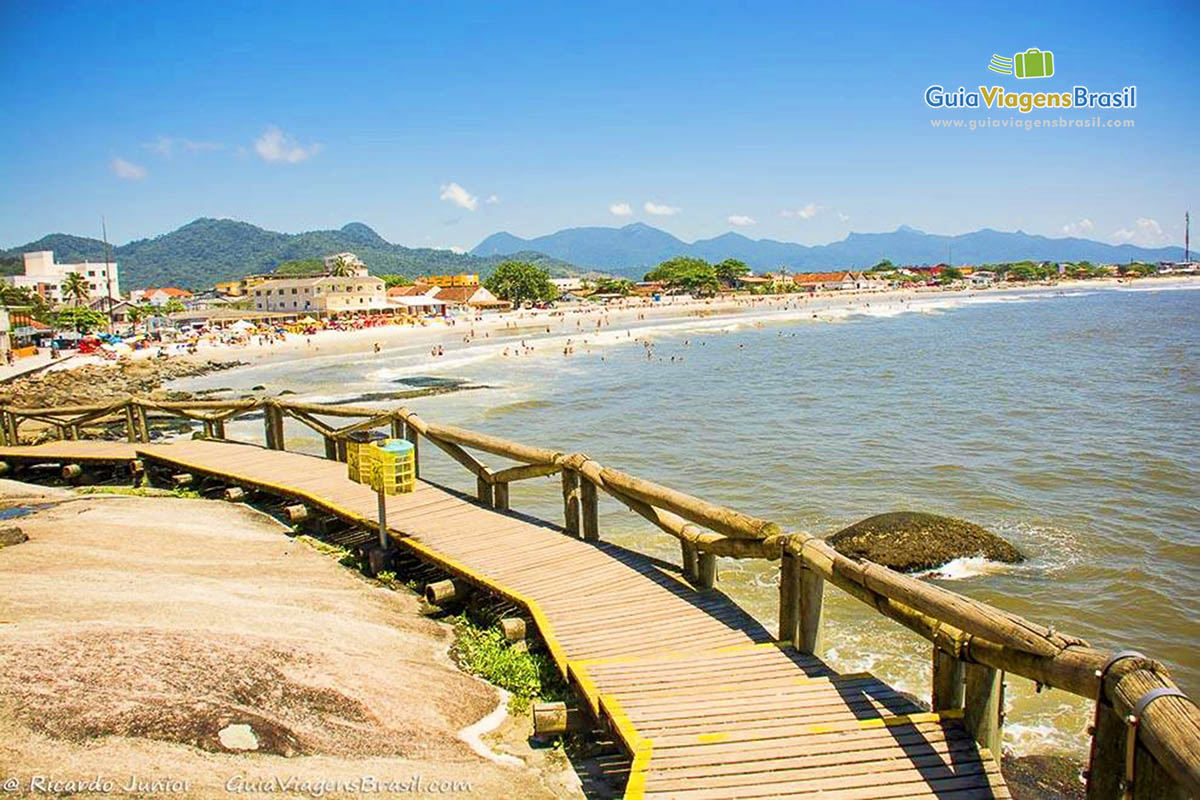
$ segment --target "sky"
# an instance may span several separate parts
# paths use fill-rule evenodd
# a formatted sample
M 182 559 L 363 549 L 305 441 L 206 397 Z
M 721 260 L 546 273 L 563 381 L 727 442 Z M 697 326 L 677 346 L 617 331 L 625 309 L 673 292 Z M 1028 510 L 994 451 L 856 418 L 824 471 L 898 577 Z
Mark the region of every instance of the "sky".
M 284 232 L 334 228 L 359 220 L 400 245 L 468 249 L 498 230 L 530 238 L 568 227 L 646 222 L 689 241 L 733 230 L 748 236 L 816 244 L 905 225 L 946 235 L 988 228 L 1157 246 L 1183 243 L 1183 213 L 1197 204 L 1200 3 L 603 3 L 61 2 L 0 0 L 0 105 L 8 111 L 0 136 L 0 248 L 19 245 L 53 232 L 99 237 L 103 215 L 114 244 L 165 233 L 198 217 L 229 217 Z M 924 96 L 934 83 L 952 90 L 999 86 L 1010 92 L 1114 91 L 1137 85 L 1137 108 L 1093 110 L 931 109 Z M 1033 47 L 1054 53 L 1054 77 L 1023 80 L 988 70 L 993 54 L 1010 57 Z M 1132 128 L 934 128 L 941 120 L 1087 120 L 1132 120 Z

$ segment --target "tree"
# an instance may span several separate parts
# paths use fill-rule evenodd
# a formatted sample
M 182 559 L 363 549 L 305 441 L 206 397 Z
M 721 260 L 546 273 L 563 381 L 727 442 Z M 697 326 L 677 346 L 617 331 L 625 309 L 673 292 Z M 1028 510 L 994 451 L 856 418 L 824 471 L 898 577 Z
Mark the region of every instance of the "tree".
M 85 307 L 75 306 L 62 309 L 54 316 L 55 327 L 61 330 L 72 329 L 82 333 L 87 333 L 105 327 L 107 320 L 105 315 L 97 311 Z
M 140 323 L 156 315 L 157 311 L 152 305 L 144 303 L 142 304 L 131 304 L 128 309 L 127 314 L 130 322 L 135 326 Z
M 944 285 L 952 283 L 963 279 L 964 275 L 960 269 L 952 266 L 948 266 L 941 271 L 938 277 L 939 282 Z
M 887 272 L 895 269 L 894 264 L 887 258 L 882 259 L 867 271 L 870 272 Z
M 64 298 L 71 298 L 76 306 L 82 305 L 89 297 L 89 287 L 85 278 L 80 274 L 76 272 L 71 272 L 66 274 L 61 285 L 61 291 Z
M 186 310 L 182 302 L 176 298 L 170 298 L 164 305 L 162 308 L 162 313 L 167 314 L 182 312 Z
M 617 294 L 625 296 L 631 293 L 633 284 L 629 280 L 621 278 L 599 278 L 594 283 L 594 291 L 598 294 Z
M 750 268 L 742 261 L 735 259 L 729 258 L 716 265 L 714 269 L 718 279 L 722 284 L 732 286 L 740 278 L 750 273 Z
M 329 275 L 336 277 L 346 277 L 353 274 L 354 268 L 350 261 L 343 256 L 338 256 L 329 267 Z
M 558 291 L 550 281 L 548 272 L 528 262 L 510 260 L 501 263 L 485 281 L 485 287 L 496 296 L 519 306 L 525 303 L 534 303 L 554 300 L 558 295 Z
M 316 258 L 287 261 L 279 264 L 274 270 L 274 274 L 279 275 L 292 275 L 296 276 L 319 275 L 323 273 L 324 269 L 324 265 L 322 261 Z
M 391 288 L 395 286 L 405 286 L 410 285 L 414 282 L 406 276 L 392 273 L 390 274 L 384 274 L 380 276 L 387 288 Z
M 700 294 L 708 294 L 715 293 L 719 287 L 716 271 L 713 266 L 701 259 L 683 256 L 679 256 L 660 263 L 656 268 L 645 275 L 645 280 L 663 282 L 669 289 Z

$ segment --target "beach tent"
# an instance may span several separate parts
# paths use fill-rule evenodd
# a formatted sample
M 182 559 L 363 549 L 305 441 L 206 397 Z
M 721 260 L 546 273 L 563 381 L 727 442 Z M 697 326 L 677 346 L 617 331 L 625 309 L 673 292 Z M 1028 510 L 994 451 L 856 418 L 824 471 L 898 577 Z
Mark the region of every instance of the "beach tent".
M 318 321 L 310 316 L 306 316 L 297 321 L 301 324 L 309 325 L 314 324 Z
M 242 331 L 250 330 L 256 328 L 253 324 L 243 319 L 235 321 L 231 326 L 233 328 Z

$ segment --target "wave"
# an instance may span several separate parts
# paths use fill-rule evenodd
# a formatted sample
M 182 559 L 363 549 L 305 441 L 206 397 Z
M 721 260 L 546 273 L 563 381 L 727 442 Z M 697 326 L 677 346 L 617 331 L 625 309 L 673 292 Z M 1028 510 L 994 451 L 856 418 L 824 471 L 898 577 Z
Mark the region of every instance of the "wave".
M 987 574 L 992 574 L 1010 571 L 1012 565 L 1006 563 L 989 560 L 981 556 L 972 556 L 953 559 L 942 566 L 914 573 L 914 577 L 927 578 L 950 581 L 961 580 Z

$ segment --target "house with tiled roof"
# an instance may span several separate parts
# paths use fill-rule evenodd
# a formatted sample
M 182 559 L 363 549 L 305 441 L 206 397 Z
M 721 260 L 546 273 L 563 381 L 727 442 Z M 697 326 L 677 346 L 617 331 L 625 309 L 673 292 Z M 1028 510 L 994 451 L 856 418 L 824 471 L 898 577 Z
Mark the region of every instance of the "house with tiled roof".
M 440 288 L 434 296 L 438 300 L 454 305 L 466 306 L 478 309 L 494 309 L 510 307 L 510 303 L 499 299 L 483 286 L 457 286 Z
M 130 294 L 130 301 L 136 304 L 147 303 L 157 306 L 162 306 L 173 300 L 183 301 L 192 298 L 192 292 L 174 287 L 160 287 L 134 290 Z

